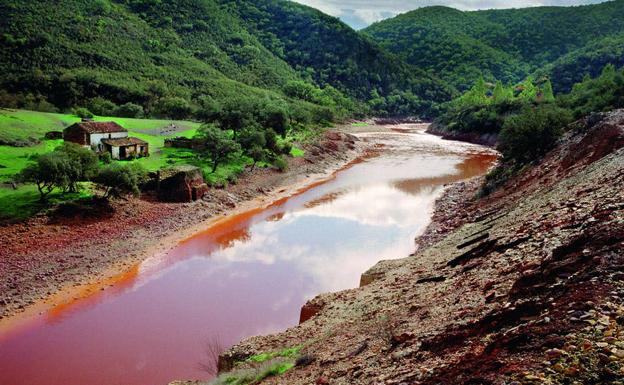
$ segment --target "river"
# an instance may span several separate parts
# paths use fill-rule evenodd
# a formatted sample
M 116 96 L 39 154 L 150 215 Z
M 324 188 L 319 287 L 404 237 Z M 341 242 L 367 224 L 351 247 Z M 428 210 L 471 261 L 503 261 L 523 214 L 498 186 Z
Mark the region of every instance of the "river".
M 410 126 L 403 126 L 406 131 L 360 134 L 382 144 L 381 155 L 364 159 L 337 173 L 333 179 L 268 207 L 226 218 L 207 230 L 182 242 L 170 252 L 148 259 L 121 277 L 112 288 L 51 309 L 22 327 L 0 335 L 0 385 L 163 385 L 175 379 L 209 378 L 201 365 L 206 359 L 206 345 L 217 340 L 227 346 L 249 336 L 279 331 L 297 324 L 301 305 L 319 293 L 357 287 L 361 273 L 380 260 L 404 257 L 414 251 L 414 238 L 429 222 L 433 204 L 445 184 L 483 174 L 495 160 L 494 154 L 479 147 L 464 143 L 445 141 Z

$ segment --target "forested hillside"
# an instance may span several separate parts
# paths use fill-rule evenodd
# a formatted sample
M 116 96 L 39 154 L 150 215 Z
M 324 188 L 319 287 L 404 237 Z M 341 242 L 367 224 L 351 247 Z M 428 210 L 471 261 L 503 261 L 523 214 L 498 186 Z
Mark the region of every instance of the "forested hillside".
M 577 74 L 571 74 L 572 70 L 584 70 L 594 75 L 600 72 L 601 68 L 618 55 L 612 55 L 622 43 L 621 34 L 624 30 L 624 1 L 618 0 L 594 5 L 571 7 L 544 7 L 466 12 L 444 7 L 432 7 L 422 8 L 373 25 L 363 31 L 378 41 L 386 48 L 396 53 L 410 63 L 437 74 L 461 90 L 469 88 L 483 74 L 487 81 L 497 79 L 506 82 L 518 82 L 541 67 L 547 67 L 545 74 L 551 75 L 555 91 L 567 90 L 574 81 L 580 80 Z M 592 60 L 586 61 L 590 53 L 594 53 Z M 560 58 L 560 63 L 552 64 Z
M 77 106 L 86 107 L 100 115 L 191 117 L 226 99 L 244 96 L 255 98 L 284 99 L 314 113 L 314 107 L 331 98 L 330 107 L 336 105 L 362 113 L 372 106 L 376 113 L 430 113 L 437 103 L 449 99 L 452 92 L 438 80 L 401 62 L 339 21 L 312 9 L 284 1 L 160 0 L 74 0 L 58 2 L 48 0 L 22 1 L 5 0 L 0 3 L 0 98 L 0 104 L 4 106 L 53 111 L 65 111 Z M 326 88 L 324 98 L 300 98 L 285 95 L 284 90 L 288 83 L 303 80 L 310 86 Z M 341 92 L 352 98 L 352 102 L 347 102 Z
M 323 86 L 330 85 L 359 100 L 372 100 L 372 106 L 379 111 L 404 114 L 410 111 L 427 110 L 441 101 L 448 100 L 452 93 L 451 89 L 440 82 L 438 76 L 429 74 L 419 68 L 405 64 L 401 59 L 386 52 L 368 38 L 359 34 L 337 19 L 324 14 L 318 10 L 295 3 L 278 0 L 246 0 L 240 1 L 222 0 L 238 13 L 248 26 L 273 53 L 287 62 L 304 78 Z

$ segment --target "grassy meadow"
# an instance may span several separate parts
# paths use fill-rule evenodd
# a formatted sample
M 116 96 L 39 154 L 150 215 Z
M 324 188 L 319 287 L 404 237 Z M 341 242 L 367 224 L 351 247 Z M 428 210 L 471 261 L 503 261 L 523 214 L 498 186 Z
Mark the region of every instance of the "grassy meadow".
M 34 214 L 47 206 L 38 202 L 39 196 L 35 185 L 21 185 L 14 189 L 11 185 L 11 181 L 29 162 L 33 155 L 50 152 L 63 143 L 63 140 L 44 140 L 45 133 L 51 131 L 61 131 L 66 127 L 81 120 L 76 115 L 8 109 L 0 109 L 0 143 L 37 143 L 29 146 L 0 145 L 0 219 L 24 219 Z M 202 168 L 207 181 L 210 185 L 220 185 L 235 182 L 236 178 L 252 160 L 244 156 L 236 157 L 220 165 L 214 173 L 210 172 L 210 164 L 198 158 L 196 153 L 190 149 L 170 148 L 163 147 L 166 139 L 180 136 L 190 138 L 194 136 L 201 124 L 197 122 L 173 120 L 151 119 L 142 119 L 96 116 L 94 121 L 114 121 L 129 131 L 129 135 L 149 142 L 150 156 L 132 160 L 143 165 L 148 171 L 156 171 L 160 168 L 184 164 L 192 164 Z M 49 203 L 53 204 L 84 197 L 89 195 L 88 189 L 81 194 L 62 194 L 58 192 L 52 194 Z M 291 155 L 296 157 L 305 155 L 302 149 L 293 146 Z M 299 133 L 294 137 L 286 140 L 299 140 Z M 259 163 L 258 167 L 267 167 L 267 163 Z M 171 124 L 176 126 L 175 130 L 170 129 Z

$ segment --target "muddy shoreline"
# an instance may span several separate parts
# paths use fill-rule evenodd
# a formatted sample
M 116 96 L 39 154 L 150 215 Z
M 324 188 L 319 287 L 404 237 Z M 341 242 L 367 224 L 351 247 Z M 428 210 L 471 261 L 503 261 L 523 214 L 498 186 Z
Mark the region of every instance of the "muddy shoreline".
M 139 263 L 149 257 L 165 253 L 183 240 L 205 229 L 223 218 L 267 205 L 331 178 L 337 172 L 373 148 L 373 144 L 364 140 L 355 142 L 346 135 L 332 133 L 352 131 L 350 125 L 325 133 L 315 144 L 307 145 L 306 157 L 290 159 L 288 171 L 282 173 L 268 169 L 257 169 L 252 172 L 246 171 L 236 184 L 223 189 L 212 189 L 204 200 L 185 204 L 158 203 L 155 197 L 148 195 L 122 202 L 113 202 L 114 215 L 103 219 L 35 217 L 25 222 L 0 227 L 0 242 L 3 246 L 0 251 L 0 332 L 10 329 L 24 320 L 42 313 L 49 309 L 66 305 L 116 284 L 137 268 Z M 357 127 L 357 132 L 384 131 L 385 127 L 372 125 L 365 127 Z

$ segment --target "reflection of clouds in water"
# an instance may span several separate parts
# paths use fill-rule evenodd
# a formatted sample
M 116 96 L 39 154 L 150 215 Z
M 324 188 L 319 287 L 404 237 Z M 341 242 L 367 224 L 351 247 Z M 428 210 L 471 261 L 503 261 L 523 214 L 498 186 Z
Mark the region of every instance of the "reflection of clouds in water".
M 222 265 L 233 262 L 271 264 L 289 263 L 298 272 L 312 279 L 303 293 L 307 299 L 321 291 L 333 291 L 357 285 L 359 275 L 381 259 L 404 257 L 411 249 L 410 237 L 428 223 L 431 204 L 441 189 L 433 188 L 416 196 L 407 194 L 392 186 L 376 185 L 351 191 L 326 204 L 288 213 L 278 222 L 260 222 L 250 229 L 251 239 L 234 241 L 232 247 L 218 251 L 211 256 L 212 260 Z M 273 309 L 286 305 L 291 299 L 281 298 L 273 304 Z M 239 265 L 239 270 L 245 270 L 244 265 Z
M 439 190 L 438 188 L 432 188 L 428 191 L 423 191 L 418 196 L 410 195 L 400 192 L 396 188 L 385 185 L 378 185 L 373 187 L 361 188 L 353 191 L 348 194 L 338 197 L 329 203 L 290 214 L 295 217 L 310 216 L 329 218 L 340 218 L 372 226 L 388 226 L 413 227 L 415 223 L 422 222 L 424 218 L 428 217 L 432 200 Z

